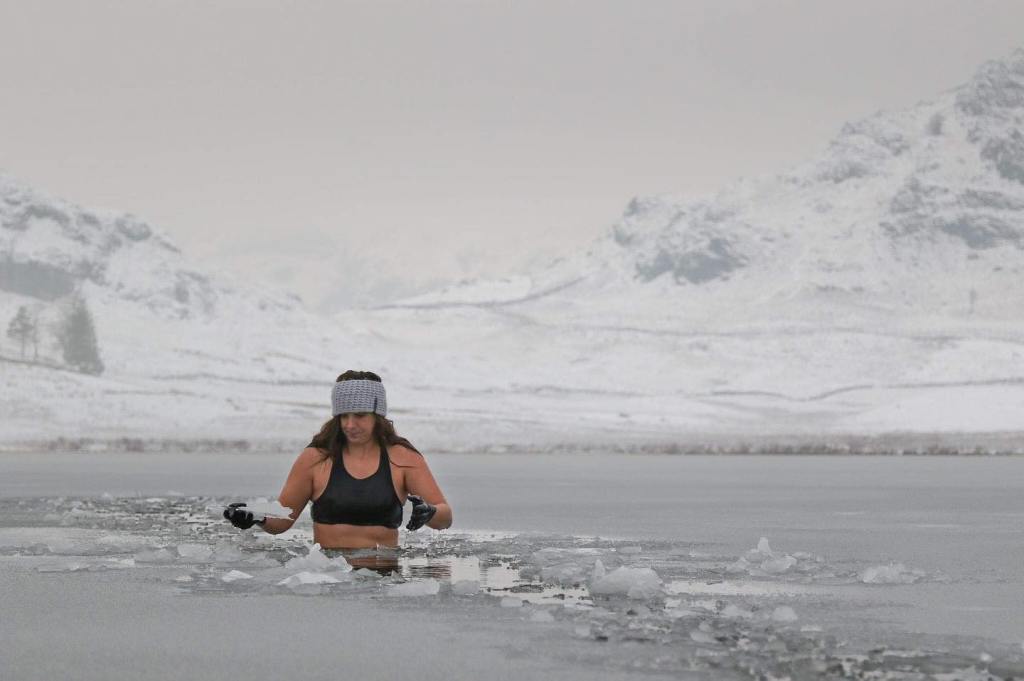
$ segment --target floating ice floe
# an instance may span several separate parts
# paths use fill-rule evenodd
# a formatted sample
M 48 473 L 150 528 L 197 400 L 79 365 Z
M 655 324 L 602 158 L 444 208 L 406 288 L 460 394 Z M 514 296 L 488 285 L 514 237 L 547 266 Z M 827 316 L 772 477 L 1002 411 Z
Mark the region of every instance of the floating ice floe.
M 59 524 L 63 526 L 69 526 L 77 524 L 84 521 L 95 520 L 102 517 L 102 514 L 95 511 L 75 507 L 60 516 Z
M 303 586 L 329 584 L 339 583 L 341 580 L 329 574 L 317 572 L 305 571 L 292 575 L 278 582 L 277 585 L 295 589 L 294 588 Z
M 389 587 L 386 593 L 388 596 L 399 597 L 416 597 L 437 595 L 440 590 L 440 584 L 438 580 L 431 578 L 421 580 L 411 581 L 393 585 Z
M 535 610 L 530 616 L 530 621 L 540 623 L 544 623 L 555 622 L 555 617 L 547 610 Z
M 766 537 L 761 537 L 756 548 L 749 550 L 735 562 L 726 567 L 726 572 L 734 574 L 740 574 L 744 573 L 753 575 L 760 574 L 776 575 L 785 573 L 797 566 L 798 560 L 795 556 L 787 554 L 778 554 L 772 550 Z M 809 554 L 800 554 L 810 558 Z
M 771 615 L 771 619 L 775 622 L 780 623 L 791 623 L 796 621 L 799 619 L 794 609 L 788 606 L 779 606 L 774 609 Z
M 598 558 L 599 553 L 596 549 L 588 548 L 556 548 L 550 547 L 532 553 L 530 562 L 533 564 L 521 569 L 521 574 L 528 578 L 533 575 L 537 575 L 546 583 L 564 586 L 578 584 L 585 582 Z
M 660 594 L 662 590 L 662 580 L 652 568 L 620 567 L 593 580 L 590 586 L 590 594 L 603 595 L 623 595 L 633 599 L 646 599 L 654 597 Z M 595 567 L 595 573 L 599 572 Z
M 343 572 L 348 572 L 352 570 L 351 565 L 341 556 L 333 559 L 324 554 L 319 544 L 315 543 L 309 546 L 307 555 L 294 557 L 285 563 L 284 568 L 291 570 L 301 570 L 317 572 L 321 572 L 328 569 Z
M 867 584 L 911 584 L 923 578 L 925 573 L 919 570 L 910 569 L 901 563 L 889 563 L 891 564 L 869 567 L 862 571 L 859 576 L 860 581 Z
M 136 562 L 134 558 L 129 557 L 127 558 L 107 558 L 102 565 L 105 569 L 128 569 L 136 567 Z
M 247 573 L 237 570 L 232 570 L 221 576 L 221 582 L 230 583 L 242 580 L 251 579 L 254 577 Z
M 781 557 L 775 557 L 764 560 L 760 565 L 760 569 L 770 574 L 780 574 L 786 572 L 797 564 L 797 560 L 792 555 L 786 555 Z

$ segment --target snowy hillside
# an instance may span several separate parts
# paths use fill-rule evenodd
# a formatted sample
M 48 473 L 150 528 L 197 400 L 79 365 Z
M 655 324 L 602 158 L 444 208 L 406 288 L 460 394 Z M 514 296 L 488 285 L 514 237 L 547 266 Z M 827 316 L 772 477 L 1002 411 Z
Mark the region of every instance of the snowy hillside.
M 320 384 L 334 377 L 323 374 L 323 341 L 311 332 L 318 324 L 292 295 L 239 285 L 189 262 L 163 233 L 132 215 L 91 211 L 30 189 L 8 177 L 0 177 L 0 317 L 5 327 L 20 309 L 27 310 L 37 329 L 37 342 L 25 346 L 7 333 L 0 340 L 4 389 L 0 399 L 4 438 L 94 435 L 107 437 L 150 432 L 182 434 L 180 429 L 198 428 L 205 435 L 237 432 L 232 419 L 264 400 L 281 400 L 285 395 L 264 395 L 245 407 L 232 406 L 239 396 L 235 387 L 217 386 L 224 380 L 277 387 L 279 382 Z M 72 370 L 63 359 L 59 329 L 70 299 L 84 299 L 93 319 L 103 374 L 91 377 Z
M 405 306 L 507 303 L 549 297 L 588 303 L 601 318 L 614 301 L 635 316 L 637 297 L 663 302 L 652 307 L 654 320 L 670 318 L 674 329 L 680 320 L 692 328 L 777 319 L 781 310 L 789 321 L 801 319 L 815 323 L 938 314 L 945 318 L 1015 319 L 1024 291 L 1011 285 L 1024 262 L 1024 136 L 1024 49 L 1004 61 L 985 64 L 970 83 L 907 111 L 880 114 L 845 126 L 821 157 L 779 176 L 740 181 L 701 201 L 652 196 L 634 199 L 610 232 L 587 253 L 564 260 L 530 278 L 499 282 L 475 282 L 404 302 Z
M 701 411 L 668 395 L 679 395 L 727 410 L 706 420 L 708 430 L 748 429 L 827 432 L 1016 430 L 1024 380 L 1024 288 L 1020 287 L 1024 248 L 1024 49 L 1003 60 L 984 64 L 969 83 L 904 112 L 882 113 L 845 126 L 822 156 L 779 176 L 740 181 L 703 200 L 654 197 L 634 199 L 611 231 L 588 250 L 526 277 L 494 282 L 474 282 L 405 301 L 394 308 L 432 312 L 475 309 L 483 319 L 512 319 L 549 332 L 546 344 L 573 345 L 574 353 L 556 375 L 568 385 L 620 386 L 660 393 L 675 414 Z
M 374 310 L 347 310 L 328 319 L 310 314 L 293 297 L 234 284 L 187 261 L 160 232 L 131 216 L 91 212 L 36 193 L 8 179 L 0 182 L 0 318 L 8 320 L 26 306 L 52 327 L 69 297 L 84 297 L 94 314 L 105 373 L 92 377 L 66 370 L 54 341 L 35 364 L 12 338 L 1 338 L 3 440 L 36 440 L 59 436 L 302 438 L 324 418 L 329 382 L 346 367 L 379 370 L 386 379 L 400 430 L 419 442 L 442 448 L 616 447 L 795 442 L 854 442 L 863 437 L 895 442 L 1016 447 L 1024 405 L 1024 290 L 1019 286 L 1024 248 L 1024 50 L 984 65 L 970 82 L 916 107 L 847 124 L 821 156 L 778 176 L 740 181 L 707 198 L 647 197 L 633 200 L 613 228 L 589 249 L 512 278 L 467 282 Z

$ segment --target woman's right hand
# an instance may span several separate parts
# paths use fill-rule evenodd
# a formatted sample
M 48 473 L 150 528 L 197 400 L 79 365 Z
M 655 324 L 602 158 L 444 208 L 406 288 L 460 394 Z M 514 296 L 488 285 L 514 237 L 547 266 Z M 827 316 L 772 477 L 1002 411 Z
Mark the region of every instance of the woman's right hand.
M 249 529 L 255 524 L 262 524 L 264 519 L 257 520 L 252 512 L 246 509 L 246 503 L 242 502 L 230 503 L 224 510 L 223 515 L 234 526 L 240 529 Z

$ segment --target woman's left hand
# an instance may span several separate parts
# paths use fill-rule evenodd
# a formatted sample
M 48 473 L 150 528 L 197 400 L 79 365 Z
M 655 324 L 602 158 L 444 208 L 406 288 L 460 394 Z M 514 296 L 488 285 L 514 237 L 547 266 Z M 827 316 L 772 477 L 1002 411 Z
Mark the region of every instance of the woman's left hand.
M 410 494 L 407 499 L 413 504 L 411 515 L 406 527 L 407 530 L 412 531 L 417 530 L 431 520 L 437 511 L 437 507 L 424 501 L 421 496 Z
M 247 503 L 241 502 L 230 503 L 224 510 L 223 513 L 224 518 L 237 528 L 245 530 L 251 528 L 254 524 L 263 525 L 266 519 L 265 517 L 257 519 L 252 512 L 245 508 Z

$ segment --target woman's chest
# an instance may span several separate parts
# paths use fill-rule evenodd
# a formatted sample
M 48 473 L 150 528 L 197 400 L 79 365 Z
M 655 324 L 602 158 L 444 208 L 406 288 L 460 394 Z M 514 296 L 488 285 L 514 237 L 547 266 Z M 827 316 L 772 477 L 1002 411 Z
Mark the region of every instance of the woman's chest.
M 401 468 L 393 465 L 386 460 L 382 462 L 377 461 L 365 462 L 345 462 L 344 470 L 339 470 L 336 477 L 343 482 L 342 486 L 379 485 L 388 478 L 378 469 L 382 465 L 386 465 L 396 493 L 401 500 L 405 494 L 405 488 L 403 472 Z M 331 480 L 334 465 L 341 465 L 328 460 L 315 468 L 313 476 L 313 493 L 311 498 L 315 500 L 319 498 L 327 488 Z M 336 480 L 335 487 L 339 486 Z

